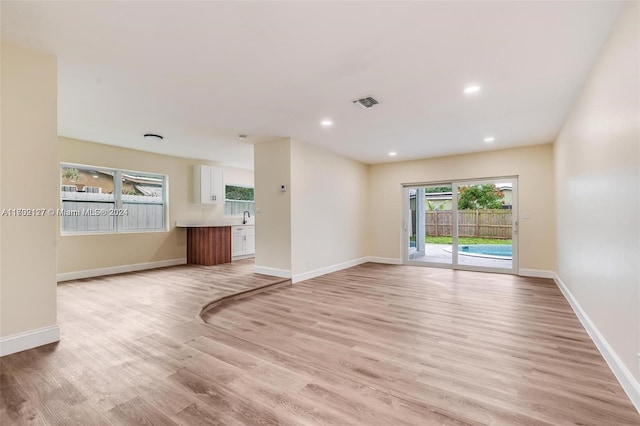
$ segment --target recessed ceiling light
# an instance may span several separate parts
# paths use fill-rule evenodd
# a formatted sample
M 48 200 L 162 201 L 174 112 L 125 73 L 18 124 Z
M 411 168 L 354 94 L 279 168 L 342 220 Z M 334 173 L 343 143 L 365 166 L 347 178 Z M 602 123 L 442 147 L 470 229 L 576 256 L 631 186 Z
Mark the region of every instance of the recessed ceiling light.
M 157 134 L 153 134 L 149 133 L 148 134 L 144 134 L 144 137 L 148 139 L 153 139 L 159 141 L 163 140 L 163 136 Z
M 484 138 L 484 142 L 486 143 L 490 143 L 495 141 L 495 138 L 492 136 L 488 136 Z
M 246 140 L 247 136 L 248 135 L 243 134 L 239 134 L 238 137 L 238 138 L 242 140 Z
M 324 119 L 321 121 L 321 125 L 324 127 L 329 127 L 333 125 L 333 121 L 329 119 Z
M 478 85 L 474 84 L 470 85 L 469 85 L 464 88 L 464 93 L 468 95 L 474 94 L 478 93 L 481 89 L 482 88 Z
M 388 154 L 389 156 L 394 157 L 397 155 L 397 152 L 393 151 L 390 151 Z

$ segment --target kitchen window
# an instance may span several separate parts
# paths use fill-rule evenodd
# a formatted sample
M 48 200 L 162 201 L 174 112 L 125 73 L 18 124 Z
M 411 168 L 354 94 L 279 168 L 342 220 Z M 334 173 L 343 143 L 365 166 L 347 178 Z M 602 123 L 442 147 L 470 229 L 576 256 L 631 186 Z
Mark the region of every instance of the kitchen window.
M 244 211 L 248 211 L 253 217 L 254 211 L 254 187 L 235 185 L 225 185 L 225 199 L 224 212 L 225 216 L 243 216 Z

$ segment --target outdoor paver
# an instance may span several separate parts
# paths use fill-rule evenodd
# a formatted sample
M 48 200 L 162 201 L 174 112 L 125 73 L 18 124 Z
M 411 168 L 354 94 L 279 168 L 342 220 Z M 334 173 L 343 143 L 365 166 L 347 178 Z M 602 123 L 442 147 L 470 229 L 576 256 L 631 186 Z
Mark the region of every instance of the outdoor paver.
M 451 245 L 441 244 L 425 244 L 425 256 L 411 259 L 412 261 L 433 263 L 450 264 L 452 263 Z M 474 266 L 495 268 L 508 269 L 512 268 L 512 260 L 487 258 L 474 256 L 470 256 L 459 254 L 458 259 L 458 264 L 465 266 Z M 414 251 L 416 249 L 410 249 Z

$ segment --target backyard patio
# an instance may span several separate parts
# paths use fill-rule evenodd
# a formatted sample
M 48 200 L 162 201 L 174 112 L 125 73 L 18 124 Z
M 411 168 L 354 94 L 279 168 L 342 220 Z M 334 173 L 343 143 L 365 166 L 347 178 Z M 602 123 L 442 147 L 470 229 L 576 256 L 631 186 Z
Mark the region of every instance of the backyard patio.
M 425 243 L 425 256 L 413 257 L 411 256 L 417 252 L 414 246 L 409 249 L 409 257 L 411 261 L 432 263 L 451 264 L 452 262 L 451 244 L 435 244 Z M 512 269 L 512 259 L 508 259 L 488 257 L 459 253 L 458 260 L 458 264 L 464 266 L 474 266 L 505 269 Z

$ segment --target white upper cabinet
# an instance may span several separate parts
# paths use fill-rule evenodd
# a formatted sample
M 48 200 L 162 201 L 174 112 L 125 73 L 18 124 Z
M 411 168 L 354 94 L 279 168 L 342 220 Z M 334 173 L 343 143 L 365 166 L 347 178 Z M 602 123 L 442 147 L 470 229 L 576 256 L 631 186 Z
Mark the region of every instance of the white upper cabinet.
M 218 167 L 214 167 L 205 165 L 194 166 L 194 202 L 204 204 L 224 204 L 225 199 L 224 194 L 223 169 Z

